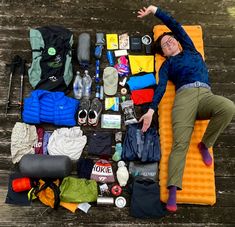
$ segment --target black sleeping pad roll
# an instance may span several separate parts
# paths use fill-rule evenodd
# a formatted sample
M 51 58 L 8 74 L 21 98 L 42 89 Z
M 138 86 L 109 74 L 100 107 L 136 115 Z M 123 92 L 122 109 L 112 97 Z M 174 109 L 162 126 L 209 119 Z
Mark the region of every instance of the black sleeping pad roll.
M 62 155 L 58 155 L 49 156 L 51 155 L 30 154 L 26 154 L 28 155 L 24 155 L 20 161 L 19 166 L 20 172 L 26 176 L 34 178 L 63 178 L 69 175 L 70 175 L 72 168 L 72 163 L 71 159 L 67 156 Z

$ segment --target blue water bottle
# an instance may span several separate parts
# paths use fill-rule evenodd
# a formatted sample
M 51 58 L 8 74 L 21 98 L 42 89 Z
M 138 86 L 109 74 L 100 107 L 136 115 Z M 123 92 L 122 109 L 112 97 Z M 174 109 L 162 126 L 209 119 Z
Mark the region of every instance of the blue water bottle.
M 108 50 L 106 55 L 110 66 L 114 66 L 115 62 L 114 61 L 114 56 L 112 51 Z

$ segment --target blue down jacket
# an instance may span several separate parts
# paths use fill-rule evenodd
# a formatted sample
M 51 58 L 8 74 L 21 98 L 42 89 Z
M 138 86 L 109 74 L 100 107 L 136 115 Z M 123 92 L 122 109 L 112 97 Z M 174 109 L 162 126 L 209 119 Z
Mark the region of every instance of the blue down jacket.
M 62 92 L 52 92 L 44 90 L 36 90 L 31 93 L 30 97 L 24 99 L 24 108 L 22 116 L 25 123 L 34 124 L 39 124 L 44 122 L 47 123 L 51 123 L 57 125 L 72 126 L 76 125 L 75 115 L 79 105 L 79 101 L 75 99 L 68 97 Z

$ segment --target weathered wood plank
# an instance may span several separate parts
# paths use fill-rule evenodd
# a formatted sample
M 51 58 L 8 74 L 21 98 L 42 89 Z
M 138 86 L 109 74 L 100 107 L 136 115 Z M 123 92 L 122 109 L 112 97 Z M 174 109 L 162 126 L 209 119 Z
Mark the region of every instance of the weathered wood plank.
M 128 225 L 137 225 L 142 226 L 146 225 L 153 226 L 158 224 L 165 225 L 184 223 L 193 226 L 200 224 L 209 225 L 226 223 L 231 224 L 235 224 L 233 214 L 235 210 L 231 207 L 227 209 L 207 206 L 198 206 L 180 205 L 177 214 L 170 214 L 161 219 L 137 219 L 129 216 L 129 208 L 120 209 L 113 207 L 112 209 L 108 207 L 98 207 L 92 207 L 87 214 L 83 214 L 81 211 L 77 211 L 76 214 L 72 214 L 60 207 L 57 211 L 38 205 L 34 201 L 32 208 L 28 207 L 20 207 L 16 206 L 2 205 L 1 214 L 1 222 L 4 223 L 22 223 L 20 224 L 33 223 L 43 225 L 48 225 L 64 223 L 69 226 L 74 225 L 79 223 L 79 226 L 84 226 L 88 224 L 94 226 L 105 221 L 107 226 L 117 226 L 117 223 Z M 118 217 L 119 221 L 115 218 Z M 12 215 L 14 212 L 14 218 Z
M 235 226 L 234 212 L 235 190 L 234 179 L 235 175 L 234 164 L 235 147 L 234 140 L 234 120 L 217 140 L 214 149 L 217 201 L 216 205 L 212 207 L 207 206 L 179 205 L 179 211 L 160 220 L 142 220 L 130 218 L 128 208 L 122 209 L 103 207 L 93 207 L 87 216 L 78 210 L 75 215 L 70 213 L 62 208 L 57 212 L 47 208 L 39 203 L 34 203 L 32 208 L 24 208 L 16 206 L 9 206 L 4 203 L 6 193 L 7 177 L 6 173 L 11 169 L 15 168 L 11 161 L 10 152 L 10 137 L 14 122 L 18 120 L 17 109 L 12 109 L 7 119 L 4 115 L 9 73 L 5 66 L 16 53 L 26 59 L 29 65 L 31 61 L 31 53 L 28 34 L 30 28 L 51 24 L 61 25 L 71 30 L 74 34 L 73 61 L 75 70 L 79 69 L 76 58 L 76 49 L 78 33 L 85 31 L 90 32 L 92 37 L 92 43 L 95 43 L 95 33 L 101 31 L 107 33 L 114 32 L 120 34 L 126 32 L 130 34 L 144 34 L 152 32 L 152 27 L 157 24 L 162 24 L 159 20 L 150 16 L 141 21 L 135 17 L 138 9 L 150 2 L 142 1 L 123 1 L 111 0 L 107 1 L 99 0 L 40 0 L 19 1 L 15 0 L 1 0 L 0 6 L 0 115 L 0 226 L 53 226 L 57 225 L 66 226 L 173 226 Z M 235 34 L 234 0 L 211 0 L 198 2 L 198 0 L 183 1 L 173 0 L 169 1 L 159 0 L 156 4 L 170 12 L 173 16 L 183 24 L 194 25 L 198 24 L 202 26 L 205 50 L 206 61 L 209 69 L 213 93 L 230 98 L 235 102 L 235 76 L 235 44 L 234 40 Z M 14 79 L 13 84 L 12 100 L 16 103 L 18 98 L 19 86 L 18 81 Z M 31 90 L 29 83 L 25 80 L 24 91 L 24 96 L 28 95 Z M 91 74 L 95 74 L 94 59 L 92 59 Z M 106 67 L 107 61 L 105 56 L 102 60 L 102 67 Z M 91 128 L 85 128 L 87 133 Z

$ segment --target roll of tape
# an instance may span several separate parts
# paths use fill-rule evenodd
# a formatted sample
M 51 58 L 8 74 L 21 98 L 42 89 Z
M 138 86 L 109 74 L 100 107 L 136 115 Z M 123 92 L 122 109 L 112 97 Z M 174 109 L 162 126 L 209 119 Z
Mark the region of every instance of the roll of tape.
M 152 42 L 152 38 L 148 35 L 144 35 L 141 40 L 143 41 L 141 42 L 145 45 L 150 45 Z
M 117 184 L 115 185 L 111 188 L 111 193 L 116 196 L 119 196 L 122 192 L 122 188 L 118 185 Z
M 127 93 L 127 89 L 126 88 L 122 88 L 121 90 L 121 94 L 124 95 L 128 94 Z
M 120 196 L 115 199 L 115 204 L 118 208 L 122 208 L 126 206 L 126 199 L 124 197 Z

